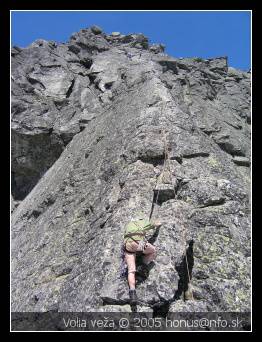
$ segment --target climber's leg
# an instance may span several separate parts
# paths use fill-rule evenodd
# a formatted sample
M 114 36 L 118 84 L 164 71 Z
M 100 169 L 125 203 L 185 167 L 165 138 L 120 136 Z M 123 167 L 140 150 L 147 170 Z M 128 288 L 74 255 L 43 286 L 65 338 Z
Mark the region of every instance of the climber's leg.
M 154 246 L 151 244 L 147 242 L 147 243 L 143 252 L 144 256 L 143 257 L 143 262 L 148 265 L 149 263 L 150 265 L 150 262 L 154 260 L 156 256 L 156 250 L 155 246 Z
M 134 242 L 130 242 L 132 243 L 127 243 L 125 247 L 126 248 L 125 257 L 128 269 L 128 279 L 129 291 L 130 305 L 136 305 L 138 301 L 138 300 L 135 287 L 136 283 L 135 275 L 136 271 L 136 253 L 138 244 Z
M 137 249 L 137 244 L 134 242 L 133 242 L 126 245 L 125 259 L 127 264 L 128 270 L 128 280 L 129 288 L 131 289 L 135 289 L 135 281 L 136 263 L 136 255 L 135 253 Z
M 128 274 L 127 278 L 128 284 L 130 289 L 135 289 L 136 285 L 136 275 L 135 277 L 136 271 L 136 265 L 135 258 L 136 258 L 135 254 L 129 254 L 129 256 L 126 252 L 126 261 L 128 269 Z
M 136 272 L 129 272 L 128 275 L 128 283 L 130 290 L 135 289 L 136 284 L 135 273 Z

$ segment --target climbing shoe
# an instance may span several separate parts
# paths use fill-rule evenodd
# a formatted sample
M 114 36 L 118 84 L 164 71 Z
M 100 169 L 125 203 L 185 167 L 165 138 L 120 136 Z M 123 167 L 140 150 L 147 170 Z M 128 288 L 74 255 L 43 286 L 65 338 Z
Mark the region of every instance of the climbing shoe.
M 134 305 L 137 304 L 138 300 L 136 292 L 136 290 L 129 290 L 130 305 Z
M 192 300 L 194 299 L 193 294 L 193 288 L 191 282 L 190 284 L 189 282 L 188 287 L 187 289 L 184 293 L 185 300 Z

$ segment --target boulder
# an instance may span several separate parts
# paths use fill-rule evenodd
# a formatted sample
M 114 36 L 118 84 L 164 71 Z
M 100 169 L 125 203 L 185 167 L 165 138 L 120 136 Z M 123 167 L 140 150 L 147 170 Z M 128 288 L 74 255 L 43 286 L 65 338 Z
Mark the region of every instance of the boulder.
M 151 51 L 155 53 L 163 53 L 165 49 L 165 45 L 161 44 L 152 44 L 149 49 Z
M 91 27 L 91 31 L 96 35 L 101 34 L 103 32 L 102 28 L 98 27 L 100 26 L 95 25 Z
M 234 156 L 233 158 L 233 162 L 238 165 L 245 166 L 250 166 L 250 162 L 249 158 L 238 156 Z
M 122 34 L 119 32 L 112 32 L 111 35 L 113 37 L 118 37 Z

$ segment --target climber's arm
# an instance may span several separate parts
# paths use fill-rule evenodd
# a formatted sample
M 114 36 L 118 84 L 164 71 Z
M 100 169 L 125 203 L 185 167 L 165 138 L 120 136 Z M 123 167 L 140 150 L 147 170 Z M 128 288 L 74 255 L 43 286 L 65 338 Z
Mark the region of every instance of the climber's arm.
M 160 220 L 156 219 L 157 220 L 153 220 L 151 223 L 153 227 L 154 225 L 154 228 L 160 228 L 162 226 L 162 222 Z

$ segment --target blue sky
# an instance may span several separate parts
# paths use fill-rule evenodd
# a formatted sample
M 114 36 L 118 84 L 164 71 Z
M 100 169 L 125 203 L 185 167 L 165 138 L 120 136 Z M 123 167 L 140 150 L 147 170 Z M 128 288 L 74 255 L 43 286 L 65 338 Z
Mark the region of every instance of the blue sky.
M 229 65 L 242 70 L 249 70 L 251 61 L 250 56 L 251 27 L 250 29 L 251 13 L 248 11 L 143 11 L 120 11 L 49 11 L 13 11 L 11 15 L 11 35 L 12 45 L 25 47 L 38 38 L 60 42 L 66 42 L 72 33 L 95 24 L 101 26 L 105 33 L 109 34 L 113 31 L 119 31 L 124 34 L 133 33 L 142 33 L 149 37 L 151 43 L 162 43 L 166 45 L 166 53 L 175 57 L 193 57 L 210 58 L 220 56 L 228 56 Z

